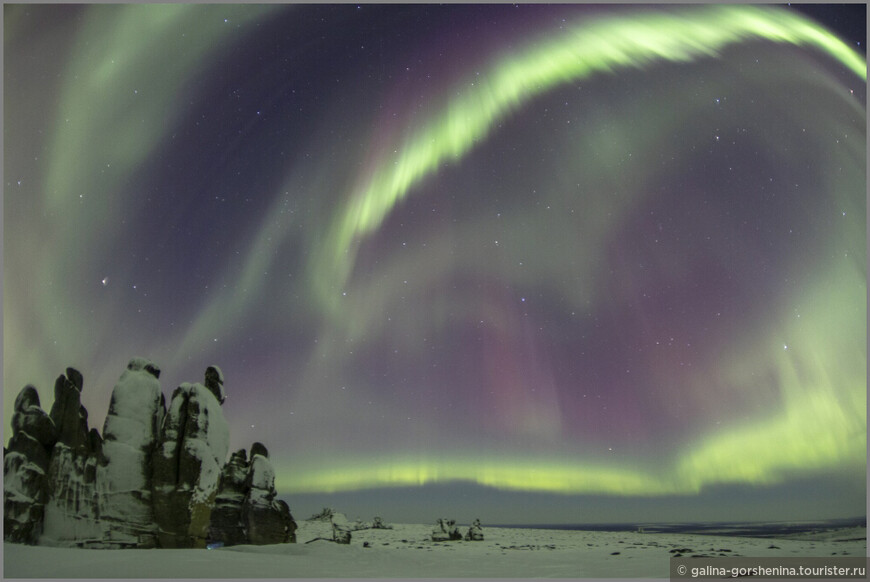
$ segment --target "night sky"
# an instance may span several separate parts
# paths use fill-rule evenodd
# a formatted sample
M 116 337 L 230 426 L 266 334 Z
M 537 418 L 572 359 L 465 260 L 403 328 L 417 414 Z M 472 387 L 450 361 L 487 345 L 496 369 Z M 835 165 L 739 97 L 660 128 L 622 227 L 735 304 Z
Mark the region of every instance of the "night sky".
M 83 371 L 90 424 L 101 429 L 114 384 L 133 355 L 158 363 L 164 394 L 216 364 L 224 371 L 232 450 L 265 442 L 277 471 L 277 485 L 298 519 L 331 504 L 355 517 L 428 522 L 442 516 L 493 523 L 830 518 L 864 515 L 866 499 L 866 7 L 514 6 L 4 5 L 4 440 L 8 439 L 13 399 L 26 383 L 35 384 L 49 410 L 54 379 L 69 365 Z

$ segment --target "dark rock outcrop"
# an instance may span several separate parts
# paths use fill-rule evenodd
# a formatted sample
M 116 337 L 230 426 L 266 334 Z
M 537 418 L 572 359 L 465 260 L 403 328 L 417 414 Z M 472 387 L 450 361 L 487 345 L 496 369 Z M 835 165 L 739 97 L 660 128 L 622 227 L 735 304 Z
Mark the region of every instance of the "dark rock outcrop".
M 44 527 L 40 543 L 48 545 L 73 546 L 95 544 L 104 537 L 104 529 L 100 521 L 100 515 L 96 472 L 103 462 L 101 440 L 88 427 L 88 412 L 81 403 L 81 395 L 84 385 L 82 373 L 73 368 L 66 368 L 66 374 L 57 378 L 54 389 L 55 398 L 50 415 L 57 429 L 58 439 L 51 453 L 47 477 L 49 496 L 46 506 Z
M 83 387 L 83 377 L 78 371 L 72 368 L 67 368 L 67 374 L 59 376 L 56 381 L 54 391 L 55 398 L 51 410 L 50 415 L 58 431 L 58 441 L 76 451 L 81 452 L 87 449 L 88 443 L 88 412 L 81 403 L 81 394 Z
M 22 433 L 26 434 L 40 444 L 44 451 L 48 452 L 57 440 L 57 432 L 56 427 L 52 419 L 41 407 L 37 389 L 31 385 L 24 387 L 16 399 L 14 406 L 14 411 L 12 419 L 13 437 Z
M 350 544 L 352 535 L 351 536 L 352 529 L 345 515 L 341 512 L 332 514 L 333 541 L 340 544 Z
M 335 509 L 329 507 L 325 507 L 318 513 L 313 515 L 305 521 L 322 521 L 327 522 L 331 521 L 332 517 L 336 512 Z
M 223 404 L 226 399 L 226 395 L 224 389 L 224 377 L 221 369 L 217 366 L 209 366 L 206 370 L 205 375 L 204 384 L 214 395 L 220 404 Z
M 45 506 L 48 496 L 47 475 L 51 450 L 57 438 L 55 425 L 49 415 L 41 408 L 38 394 L 34 386 L 28 385 L 19 394 L 15 401 L 12 422 L 13 432 L 8 448 L 4 450 L 4 536 L 6 540 L 19 543 L 36 544 L 42 532 Z
M 277 494 L 274 484 L 274 471 L 269 460 L 267 448 L 260 443 L 253 443 L 250 462 L 246 458 L 245 449 L 235 452 L 221 473 L 220 486 L 216 497 L 209 530 L 209 540 L 225 545 L 295 543 L 297 526 L 286 503 L 276 498 Z
M 393 529 L 393 526 L 385 523 L 381 517 L 376 516 L 373 521 L 371 528 L 374 529 Z
M 209 530 L 209 540 L 218 541 L 228 546 L 249 543 L 246 526 L 243 522 L 242 509 L 248 488 L 247 482 L 248 478 L 249 466 L 245 449 L 240 449 L 231 455 L 230 459 L 222 470 L 214 507 L 211 514 Z
M 458 528 L 455 523 L 455 520 L 441 518 L 437 520 L 432 532 L 432 541 L 448 541 L 461 540 L 462 536 Z

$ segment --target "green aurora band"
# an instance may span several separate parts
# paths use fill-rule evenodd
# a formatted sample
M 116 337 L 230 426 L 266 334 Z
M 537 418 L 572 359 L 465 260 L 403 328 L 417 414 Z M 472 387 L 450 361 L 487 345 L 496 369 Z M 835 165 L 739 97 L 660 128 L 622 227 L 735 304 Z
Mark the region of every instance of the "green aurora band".
M 593 75 L 649 66 L 661 61 L 682 62 L 714 57 L 727 46 L 750 40 L 763 40 L 811 47 L 830 55 L 866 81 L 866 62 L 835 36 L 810 21 L 795 14 L 773 9 L 735 5 L 697 8 L 669 13 L 639 14 L 605 18 L 585 22 L 526 51 L 508 56 L 450 100 L 446 107 L 396 148 L 397 157 L 387 159 L 368 176 L 363 176 L 362 185 L 354 191 L 331 231 L 323 256 L 313 263 L 315 295 L 328 300 L 327 309 L 333 311 L 338 290 L 342 289 L 352 271 L 354 258 L 362 237 L 376 230 L 394 206 L 446 161 L 456 161 L 487 136 L 497 122 L 535 97 L 564 83 L 585 79 Z
M 555 453 L 513 454 L 504 459 L 497 450 L 481 450 L 469 444 L 465 453 L 437 454 L 385 455 L 382 459 L 350 455 L 333 460 L 331 471 L 306 464 L 306 459 L 294 459 L 291 467 L 279 467 L 277 482 L 280 490 L 292 493 L 332 492 L 386 486 L 414 486 L 447 481 L 469 481 L 501 489 L 576 494 L 642 495 L 647 496 L 696 494 L 706 486 L 729 483 L 776 486 L 797 474 L 861 474 L 866 472 L 866 342 L 855 340 L 866 336 L 865 314 L 866 278 L 857 268 L 831 269 L 815 286 L 805 290 L 796 302 L 810 306 L 837 306 L 814 317 L 795 319 L 783 329 L 767 330 L 738 348 L 722 355 L 724 369 L 731 370 L 726 382 L 750 391 L 760 371 L 771 365 L 782 390 L 782 405 L 775 410 L 763 411 L 756 417 L 712 430 L 698 440 L 675 451 L 669 461 L 651 466 L 640 457 L 631 462 L 596 460 L 564 449 Z M 793 338 L 788 347 L 770 355 L 776 336 Z M 796 354 L 813 354 L 810 362 L 800 361 Z M 839 281 L 839 286 L 832 290 L 829 281 Z

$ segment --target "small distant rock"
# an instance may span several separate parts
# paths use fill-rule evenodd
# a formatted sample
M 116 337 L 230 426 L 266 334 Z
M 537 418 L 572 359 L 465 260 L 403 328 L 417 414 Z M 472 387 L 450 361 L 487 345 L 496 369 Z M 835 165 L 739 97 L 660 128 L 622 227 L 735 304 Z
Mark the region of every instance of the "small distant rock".
M 334 508 L 324 507 L 320 512 L 311 516 L 307 521 L 321 521 L 328 522 L 332 520 L 332 516 L 337 512 Z
M 376 516 L 373 521 L 371 528 L 374 529 L 393 529 L 393 526 L 385 523 L 380 516 Z
M 340 544 L 350 544 L 351 540 L 351 528 L 345 515 L 339 512 L 332 515 L 331 519 L 333 530 L 333 541 Z
M 461 540 L 462 536 L 455 523 L 455 520 L 441 518 L 436 521 L 436 524 L 432 531 L 432 541 L 448 541 Z
M 484 541 L 484 535 L 482 529 L 481 524 L 479 519 L 475 519 L 473 523 L 470 527 L 466 534 L 465 539 L 467 541 Z

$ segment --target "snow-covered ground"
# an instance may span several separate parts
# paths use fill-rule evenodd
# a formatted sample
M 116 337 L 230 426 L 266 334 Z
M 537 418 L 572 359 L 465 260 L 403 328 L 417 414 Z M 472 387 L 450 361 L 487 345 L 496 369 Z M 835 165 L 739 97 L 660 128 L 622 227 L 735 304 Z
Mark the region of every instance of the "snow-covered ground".
M 488 577 L 627 578 L 668 578 L 671 549 L 689 549 L 683 555 L 732 556 L 866 556 L 866 528 L 853 528 L 833 531 L 803 539 L 777 539 L 681 534 L 571 531 L 483 527 L 485 541 L 431 542 L 432 525 L 394 524 L 394 530 L 356 530 L 349 546 L 325 541 L 304 542 L 320 537 L 331 537 L 331 525 L 323 522 L 300 522 L 295 545 L 241 546 L 211 550 L 90 550 L 51 548 L 4 543 L 4 577 L 73 578 L 300 578 L 329 577 L 377 578 L 389 577 L 456 578 Z M 459 529 L 464 534 L 468 528 L 466 524 Z

